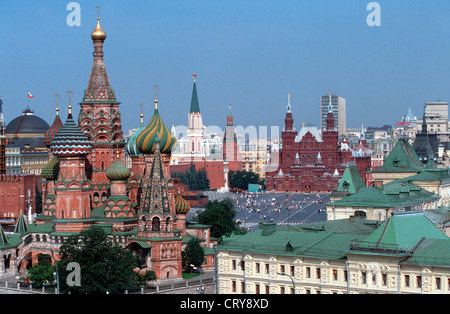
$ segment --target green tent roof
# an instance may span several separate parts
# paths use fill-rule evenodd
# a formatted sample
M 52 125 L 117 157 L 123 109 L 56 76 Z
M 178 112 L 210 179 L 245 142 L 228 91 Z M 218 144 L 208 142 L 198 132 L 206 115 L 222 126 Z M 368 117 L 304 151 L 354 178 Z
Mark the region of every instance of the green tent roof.
M 422 163 L 414 150 L 409 142 L 405 139 L 399 139 L 395 146 L 380 168 L 376 170 L 373 170 L 373 172 L 419 172 L 425 169 Z
M 337 191 L 342 192 L 348 192 L 351 194 L 353 194 L 357 192 L 361 189 L 365 187 L 364 181 L 363 180 L 356 166 L 357 165 L 349 165 L 346 169 L 340 181 L 338 186 Z
M 21 211 L 18 218 L 14 232 L 14 233 L 19 234 L 23 234 L 27 232 L 28 230 L 28 228 L 23 214 L 22 211 Z
M 200 111 L 198 97 L 197 93 L 196 84 L 194 80 L 192 96 L 191 100 L 190 113 L 199 113 Z

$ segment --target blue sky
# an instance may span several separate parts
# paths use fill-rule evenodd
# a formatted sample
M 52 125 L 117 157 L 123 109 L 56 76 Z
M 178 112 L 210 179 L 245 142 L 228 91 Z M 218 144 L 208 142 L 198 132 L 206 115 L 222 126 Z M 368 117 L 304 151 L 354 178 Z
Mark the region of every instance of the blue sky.
M 73 104 L 81 102 L 91 72 L 93 47 L 90 35 L 96 24 L 97 5 L 101 6 L 101 24 L 108 36 L 104 44 L 105 61 L 112 86 L 121 105 L 123 132 L 138 125 L 141 101 L 145 104 L 145 122 L 149 121 L 153 106 L 154 92 L 153 85 L 157 82 L 160 114 L 167 125 L 186 125 L 192 89 L 192 74 L 196 72 L 200 107 L 205 125 L 225 126 L 229 103 L 233 110 L 235 125 L 283 126 L 288 93 L 290 93 L 295 126 L 299 129 L 302 122 L 319 125 L 320 118 L 319 99 L 330 92 L 347 98 L 347 127 L 376 126 L 395 123 L 411 108 L 418 117 L 422 116 L 424 102 L 439 100 L 450 101 L 450 0 L 378 1 L 381 8 L 381 27 L 369 27 L 366 22 L 368 0 L 331 1 L 271 0 L 183 0 L 77 1 L 81 7 L 81 27 L 69 27 L 66 22 L 68 1 L 24 1 L 0 0 L 0 96 L 4 100 L 3 110 L 7 122 L 18 116 L 28 103 L 35 113 L 51 123 L 54 117 L 55 93 L 61 94 L 60 105 L 64 122 L 67 114 L 68 97 L 65 91 L 74 90 Z M 28 101 L 25 96 L 28 89 L 36 99 Z

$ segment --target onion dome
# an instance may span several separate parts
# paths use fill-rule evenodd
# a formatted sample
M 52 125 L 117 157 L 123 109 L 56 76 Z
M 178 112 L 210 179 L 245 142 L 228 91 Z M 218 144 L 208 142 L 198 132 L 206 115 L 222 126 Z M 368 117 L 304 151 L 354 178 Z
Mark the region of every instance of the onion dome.
M 75 122 L 72 116 L 71 109 L 72 108 L 69 104 L 69 113 L 66 122 L 52 140 L 50 148 L 53 155 L 60 157 L 75 157 L 84 156 L 90 154 L 92 146 L 90 141 L 88 137 L 84 134 Z
M 141 121 L 139 126 L 137 130 L 131 135 L 127 141 L 126 146 L 126 148 L 128 155 L 133 156 L 138 156 L 143 154 L 137 149 L 136 142 L 138 137 L 145 127 L 144 123 L 143 122 L 143 114 L 141 114 Z
M 188 213 L 190 209 L 190 205 L 188 201 L 187 201 L 182 197 L 180 193 L 180 189 L 178 189 L 178 193 L 175 198 L 175 206 L 176 214 L 184 214 L 184 215 Z
M 59 108 L 57 108 L 56 111 L 56 115 L 55 119 L 53 123 L 47 131 L 44 137 L 44 142 L 47 148 L 49 148 L 52 140 L 61 128 L 62 128 L 63 124 L 59 116 Z
M 121 162 L 117 152 L 116 161 L 106 170 L 106 174 L 107 178 L 113 181 L 125 181 L 130 177 L 131 173 L 129 169 Z
M 99 23 L 100 18 L 97 18 L 97 25 L 93 32 L 92 31 L 91 36 L 92 40 L 100 40 L 104 41 L 106 38 L 106 34 L 102 29 L 100 26 L 100 21 Z
M 55 156 L 42 168 L 41 173 L 41 175 L 44 179 L 49 180 L 57 180 L 58 175 L 59 171 L 59 161 L 57 157 Z
M 161 118 L 159 114 L 158 107 L 158 101 L 159 100 L 155 99 L 155 108 L 153 116 L 151 120 L 138 136 L 136 142 L 136 146 L 139 151 L 144 154 L 152 154 L 155 152 L 156 144 L 156 139 L 158 135 L 160 139 L 160 150 L 161 154 L 166 154 L 171 153 L 172 149 L 174 149 L 176 144 L 176 138 L 170 131 L 164 123 Z

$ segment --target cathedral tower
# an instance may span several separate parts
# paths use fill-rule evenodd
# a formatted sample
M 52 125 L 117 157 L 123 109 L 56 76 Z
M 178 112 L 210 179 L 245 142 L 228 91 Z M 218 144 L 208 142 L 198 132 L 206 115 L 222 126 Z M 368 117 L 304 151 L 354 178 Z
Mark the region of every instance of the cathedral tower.
M 124 145 L 121 121 L 121 116 L 119 110 L 119 103 L 111 86 L 103 58 L 104 54 L 103 47 L 106 36 L 100 25 L 100 20 L 98 17 L 97 22 L 97 26 L 91 35 L 94 47 L 94 57 L 93 64 L 87 88 L 84 93 L 83 101 L 80 103 L 81 109 L 79 116 L 80 127 L 89 139 L 92 145 L 92 152 L 88 157 L 87 174 L 93 185 L 104 186 L 104 190 L 95 191 L 102 194 L 107 193 L 105 185 L 109 184 L 109 180 L 106 176 L 106 171 L 113 163 L 115 158 L 114 153 L 114 147 L 120 147 L 120 158 L 123 159 L 123 149 Z

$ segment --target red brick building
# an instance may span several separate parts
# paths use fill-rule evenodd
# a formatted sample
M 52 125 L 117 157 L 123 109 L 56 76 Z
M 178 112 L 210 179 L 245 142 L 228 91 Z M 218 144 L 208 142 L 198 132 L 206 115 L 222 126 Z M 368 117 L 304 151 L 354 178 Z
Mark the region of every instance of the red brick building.
M 326 121 L 326 128 L 321 135 L 316 127 L 307 127 L 303 126 L 299 133 L 294 127 L 294 121 L 291 109 L 290 101 L 289 100 L 285 120 L 285 126 L 281 134 L 282 147 L 280 151 L 279 162 L 278 166 L 275 171 L 266 172 L 266 190 L 274 190 L 278 192 L 332 192 L 337 186 L 338 182 L 345 170 L 347 164 L 355 164 L 364 179 L 365 177 L 365 171 L 370 168 L 371 164 L 370 155 L 359 155 L 352 151 L 346 142 L 345 137 L 339 142 L 338 133 L 335 124 L 335 120 L 330 106 Z M 363 140 L 360 145 L 364 145 Z

